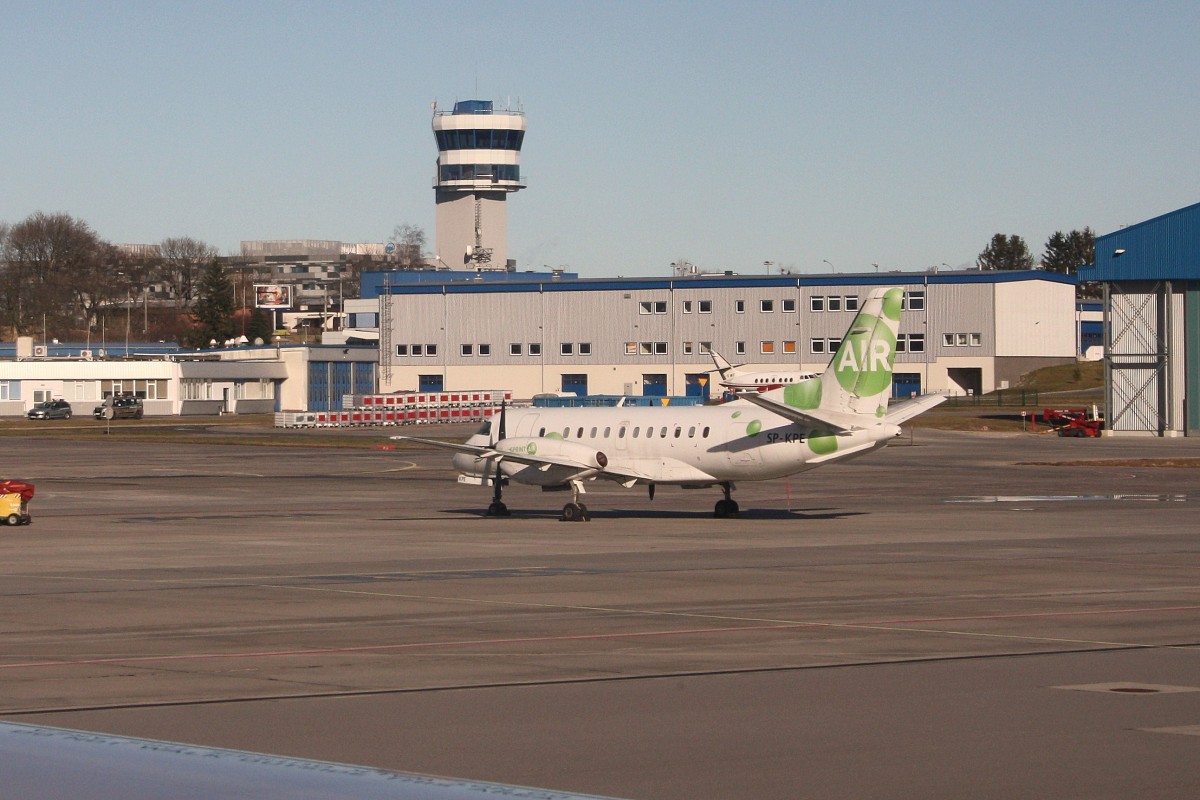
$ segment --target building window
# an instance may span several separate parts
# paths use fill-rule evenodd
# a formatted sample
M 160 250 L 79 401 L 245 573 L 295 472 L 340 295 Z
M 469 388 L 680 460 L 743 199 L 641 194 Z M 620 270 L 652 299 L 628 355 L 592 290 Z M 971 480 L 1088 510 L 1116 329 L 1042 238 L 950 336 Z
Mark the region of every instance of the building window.
M 846 311 L 857 311 L 859 307 L 859 298 L 856 296 L 844 296 L 844 307 Z
M 427 357 L 433 357 L 437 355 L 437 344 L 425 344 L 425 353 Z
M 465 357 L 469 357 L 473 356 L 473 345 L 469 344 L 460 345 L 461 356 Z
M 712 314 L 712 300 L 700 300 L 698 303 L 698 312 L 702 314 Z
M 964 347 L 967 346 L 968 338 L 966 333 L 957 333 L 955 339 L 956 337 L 956 346 Z
M 422 356 L 424 353 L 424 349 L 423 345 L 419 344 L 411 344 L 410 351 L 412 356 Z
M 560 343 L 560 354 L 566 356 L 573 355 L 574 347 L 572 343 L 568 342 Z
M 640 308 L 639 313 L 642 315 L 648 315 L 653 313 L 653 303 L 650 301 L 641 301 L 640 304 Z
M 531 356 L 541 356 L 542 352 L 542 348 L 541 343 L 528 343 L 528 354 Z
M 703 355 L 707 355 L 711 354 L 712 348 L 711 341 L 699 341 L 699 353 Z
M 668 351 L 667 349 L 668 345 L 666 341 L 660 342 L 654 342 L 654 355 L 666 355 Z
M 828 353 L 835 353 L 840 348 L 842 341 L 840 338 L 832 338 L 828 340 Z
M 482 357 L 487 357 L 491 355 L 491 349 L 490 344 L 478 344 L 478 355 Z
M 810 298 L 810 310 L 813 312 L 824 312 L 824 297 L 820 296 L 814 296 Z
M 841 296 L 830 296 L 826 298 L 827 306 L 827 310 L 831 312 L 841 311 Z
M 396 348 L 396 355 L 399 357 L 404 357 L 408 356 L 409 346 L 405 344 L 397 344 L 395 350 Z
M 693 342 L 689 341 L 682 341 L 682 354 L 687 356 L 693 355 Z
M 667 301 L 642 301 L 640 304 L 640 314 L 667 314 Z
M 682 311 L 684 314 L 688 314 L 692 313 L 693 307 L 692 301 L 686 300 L 682 302 Z
M 638 342 L 625 342 L 625 355 L 636 355 L 638 351 Z
M 774 310 L 774 305 L 773 300 L 765 299 L 760 300 L 760 313 L 772 313 Z
M 795 313 L 797 310 L 797 304 L 795 298 L 790 298 L 781 300 L 781 313 Z
M 822 338 L 814 338 L 810 340 L 810 351 L 815 354 L 824 354 L 826 351 L 826 341 Z
M 735 300 L 735 312 L 740 314 L 745 312 L 745 300 Z
M 765 354 L 773 354 L 775 351 L 775 346 L 773 341 L 760 341 L 760 353 Z
M 954 333 L 943 333 L 943 346 L 948 347 L 953 347 L 955 344 L 954 337 Z
M 793 340 L 784 340 L 782 343 L 782 352 L 786 354 L 797 354 L 797 343 Z
M 581 342 L 578 346 L 579 355 L 584 356 L 590 356 L 592 353 L 591 347 L 591 343 L 585 342 Z
M 745 341 L 735 341 L 735 355 L 746 355 L 746 345 Z
M 903 310 L 923 310 L 925 307 L 925 291 L 906 291 L 903 299 L 902 306 Z
M 977 347 L 982 345 L 981 337 L 981 333 L 969 333 L 970 341 L 970 346 Z
M 912 353 L 923 353 L 925 350 L 924 334 L 908 334 L 908 351 Z
M 510 355 L 517 356 L 522 355 L 523 351 L 523 347 L 522 343 L 510 343 Z

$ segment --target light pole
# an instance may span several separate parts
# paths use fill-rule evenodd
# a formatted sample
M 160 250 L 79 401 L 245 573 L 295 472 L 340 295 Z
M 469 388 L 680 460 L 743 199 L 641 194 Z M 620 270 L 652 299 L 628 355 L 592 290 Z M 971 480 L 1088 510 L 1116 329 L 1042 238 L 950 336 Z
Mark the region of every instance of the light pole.
M 836 268 L 832 263 L 832 262 L 827 259 L 823 259 L 822 261 L 830 266 L 832 271 L 835 273 L 837 272 Z

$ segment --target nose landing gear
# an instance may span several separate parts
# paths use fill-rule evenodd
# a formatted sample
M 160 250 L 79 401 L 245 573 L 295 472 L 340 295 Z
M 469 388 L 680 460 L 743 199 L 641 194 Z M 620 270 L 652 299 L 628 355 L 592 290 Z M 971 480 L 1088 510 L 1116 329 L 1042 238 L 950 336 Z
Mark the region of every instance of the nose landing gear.
M 591 522 L 590 514 L 586 506 L 579 501 L 580 494 L 584 493 L 581 481 L 571 481 L 572 495 L 572 501 L 564 505 L 561 518 L 561 521 L 573 522 Z

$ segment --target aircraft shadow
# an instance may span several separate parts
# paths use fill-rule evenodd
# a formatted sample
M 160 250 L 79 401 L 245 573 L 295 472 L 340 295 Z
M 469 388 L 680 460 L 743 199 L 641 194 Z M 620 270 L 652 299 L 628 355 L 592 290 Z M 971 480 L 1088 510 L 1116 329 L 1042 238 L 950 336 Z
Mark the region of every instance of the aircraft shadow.
M 739 516 L 733 518 L 717 519 L 711 511 L 701 511 L 641 509 L 599 509 L 589 508 L 592 520 L 627 520 L 631 519 L 650 520 L 711 520 L 715 522 L 769 520 L 832 520 L 852 518 L 866 513 L 857 511 L 837 511 L 830 509 L 801 509 L 789 511 L 783 509 L 743 508 Z M 449 515 L 474 515 L 484 519 L 540 520 L 561 521 L 561 512 L 556 509 L 523 509 L 510 507 L 511 517 L 487 517 L 483 510 L 476 508 L 444 509 L 441 513 Z

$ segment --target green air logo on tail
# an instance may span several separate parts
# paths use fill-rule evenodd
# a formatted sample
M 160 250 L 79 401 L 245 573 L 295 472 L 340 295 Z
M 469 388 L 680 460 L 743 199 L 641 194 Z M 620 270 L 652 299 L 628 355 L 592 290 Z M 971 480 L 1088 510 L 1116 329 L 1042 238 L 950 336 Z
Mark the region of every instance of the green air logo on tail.
M 838 383 L 845 390 L 862 397 L 874 395 L 886 390 L 891 383 L 892 367 L 896 346 L 896 338 L 889 324 L 883 319 L 871 314 L 863 313 L 858 315 L 836 355 L 833 366 Z M 899 320 L 902 295 L 901 289 L 887 291 L 883 299 L 881 314 L 892 320 Z

